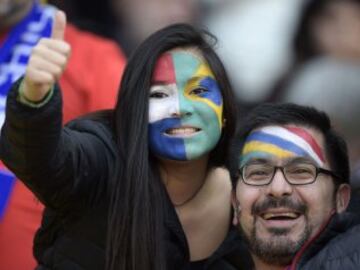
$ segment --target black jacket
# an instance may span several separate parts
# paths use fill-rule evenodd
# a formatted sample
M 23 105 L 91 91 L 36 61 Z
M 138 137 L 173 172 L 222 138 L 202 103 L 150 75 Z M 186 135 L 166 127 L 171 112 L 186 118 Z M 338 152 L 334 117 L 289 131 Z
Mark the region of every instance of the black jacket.
M 104 270 L 108 204 L 107 187 L 110 178 L 114 173 L 114 169 L 118 158 L 110 122 L 103 119 L 99 121 L 92 119 L 75 120 L 62 129 L 61 107 L 62 103 L 59 89 L 55 88 L 53 96 L 47 104 L 37 109 L 31 108 L 22 104 L 17 101 L 17 83 L 8 95 L 6 120 L 1 133 L 0 150 L 0 157 L 4 162 L 37 196 L 46 207 L 43 217 L 42 224 L 36 235 L 34 242 L 34 253 L 39 265 L 36 269 L 78 270 L 85 269 Z M 167 197 L 167 212 L 165 216 L 165 226 L 164 237 L 166 241 L 167 260 L 169 264 L 168 269 L 232 269 L 231 265 L 224 267 L 219 259 L 237 252 L 238 236 L 235 230 L 230 230 L 226 240 L 212 256 L 203 263 L 189 263 L 189 251 L 184 233 L 174 208 Z
M 356 270 L 360 269 L 360 217 L 355 214 L 345 212 L 345 213 L 334 215 L 330 222 L 314 241 L 300 254 L 298 254 L 298 260 L 293 262 L 292 269 L 310 270 L 314 269 L 325 270 Z

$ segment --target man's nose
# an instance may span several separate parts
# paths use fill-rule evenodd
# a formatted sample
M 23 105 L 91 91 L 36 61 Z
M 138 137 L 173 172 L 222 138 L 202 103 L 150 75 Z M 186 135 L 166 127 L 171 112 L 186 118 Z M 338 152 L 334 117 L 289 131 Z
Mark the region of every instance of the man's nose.
M 293 187 L 286 179 L 283 173 L 280 169 L 277 169 L 273 178 L 272 182 L 267 186 L 267 190 L 266 190 L 268 195 L 271 196 L 281 198 L 279 197 L 287 196 L 291 195 L 293 191 Z

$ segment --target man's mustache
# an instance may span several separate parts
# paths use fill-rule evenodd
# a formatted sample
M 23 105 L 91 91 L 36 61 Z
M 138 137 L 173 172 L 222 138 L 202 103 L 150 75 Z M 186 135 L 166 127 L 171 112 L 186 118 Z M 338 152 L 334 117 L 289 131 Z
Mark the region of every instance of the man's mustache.
M 258 215 L 262 213 L 267 211 L 269 209 L 281 208 L 285 208 L 301 214 L 305 214 L 307 211 L 308 207 L 304 204 L 300 202 L 296 201 L 293 200 L 288 197 L 277 198 L 271 197 L 267 197 L 266 199 L 259 203 L 253 205 L 251 210 L 251 214 L 254 215 Z

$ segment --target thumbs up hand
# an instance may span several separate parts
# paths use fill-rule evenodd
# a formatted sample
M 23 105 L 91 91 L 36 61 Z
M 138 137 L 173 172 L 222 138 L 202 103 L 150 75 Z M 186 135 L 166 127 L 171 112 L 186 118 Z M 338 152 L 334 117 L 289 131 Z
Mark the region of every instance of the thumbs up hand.
M 61 11 L 57 11 L 53 23 L 52 34 L 50 38 L 42 38 L 37 45 L 33 48 L 25 74 L 23 89 L 23 93 L 26 99 L 35 102 L 42 100 L 50 90 L 55 81 L 59 79 L 63 72 L 69 59 L 71 48 L 69 44 L 64 41 L 64 35 L 66 24 L 66 18 L 65 13 Z

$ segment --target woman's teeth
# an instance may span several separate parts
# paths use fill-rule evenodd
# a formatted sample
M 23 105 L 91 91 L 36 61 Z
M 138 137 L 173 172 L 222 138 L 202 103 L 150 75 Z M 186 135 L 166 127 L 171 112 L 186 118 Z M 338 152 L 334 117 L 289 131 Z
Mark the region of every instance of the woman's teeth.
M 199 128 L 189 127 L 185 127 L 181 128 L 173 128 L 166 131 L 167 134 L 172 135 L 190 135 L 199 131 L 200 130 Z

